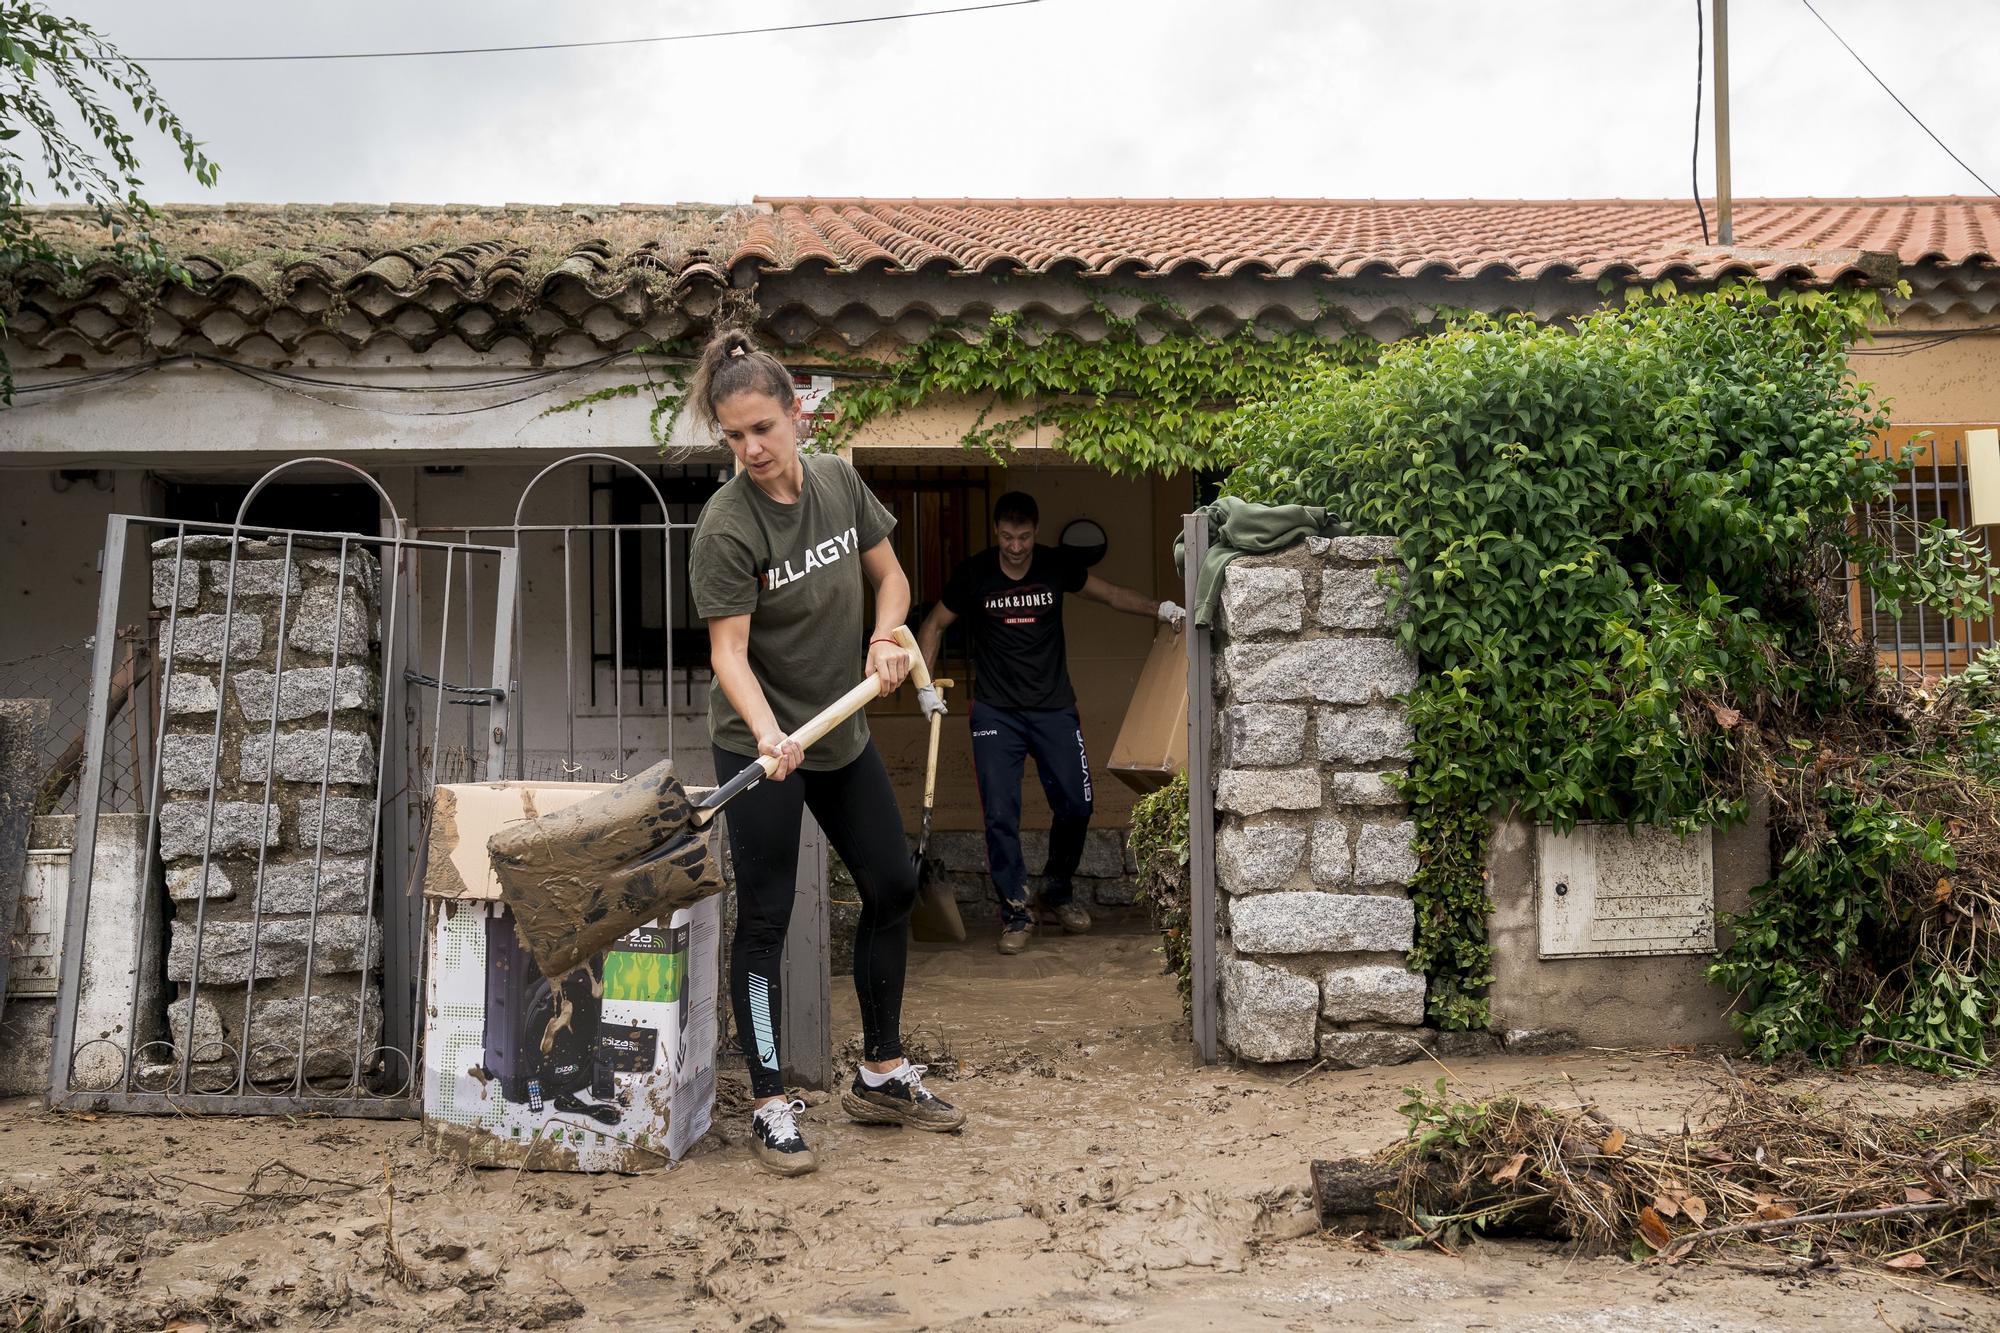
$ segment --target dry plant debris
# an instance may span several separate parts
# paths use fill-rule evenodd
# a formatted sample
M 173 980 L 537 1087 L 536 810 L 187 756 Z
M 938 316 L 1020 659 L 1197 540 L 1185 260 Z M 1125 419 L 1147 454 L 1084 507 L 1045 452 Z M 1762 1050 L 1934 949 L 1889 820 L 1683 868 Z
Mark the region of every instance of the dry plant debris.
M 1451 1098 L 1442 1079 L 1435 1091 L 1409 1089 L 1410 1136 L 1371 1160 L 1389 1187 L 1376 1201 L 1378 1217 L 1403 1220 L 1403 1244 L 1448 1247 L 1481 1233 L 1544 1235 L 1572 1241 L 1587 1252 L 1629 1252 L 1635 1257 L 1674 1265 L 1745 1241 L 1775 1247 L 1809 1265 L 1845 1255 L 2000 1289 L 2000 1105 L 1987 1098 L 1903 1118 L 1836 1107 L 1814 1096 L 1779 1093 L 1739 1077 L 1731 1069 L 1701 1127 L 1654 1135 L 1616 1125 L 1588 1105 L 1561 1108 L 1508 1096 L 1470 1104 Z M 1364 1164 L 1315 1162 L 1314 1183 L 1323 1223 L 1357 1215 L 1334 1202 L 1341 1169 Z

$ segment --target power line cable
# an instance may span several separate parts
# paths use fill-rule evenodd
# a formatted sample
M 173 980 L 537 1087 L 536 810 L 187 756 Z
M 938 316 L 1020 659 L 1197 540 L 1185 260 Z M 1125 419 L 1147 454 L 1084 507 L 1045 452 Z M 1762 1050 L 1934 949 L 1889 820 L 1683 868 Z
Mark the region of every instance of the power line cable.
M 1867 63 L 1827 20 L 1813 4 L 1811 0 L 1800 0 L 1804 6 L 1848 52 L 1869 75 L 1923 131 L 1961 167 L 1984 187 L 1989 194 L 2000 195 L 1999 191 L 1938 137 Z
M 1691 175 L 1692 193 L 1700 221 L 1705 246 L 1711 244 L 1709 227 L 1701 195 L 1698 170 L 1705 56 L 1705 26 L 1702 8 L 1704 0 L 1694 0 L 1697 23 L 1697 71 L 1693 139 L 1691 154 Z
M 661 44 L 847 27 L 1011 8 L 1037 4 L 1043 0 L 991 0 L 985 3 L 949 8 L 749 28 L 643 37 L 485 47 L 363 52 L 131 57 L 138 64 L 217 62 L 239 63 L 412 58 L 571 50 Z

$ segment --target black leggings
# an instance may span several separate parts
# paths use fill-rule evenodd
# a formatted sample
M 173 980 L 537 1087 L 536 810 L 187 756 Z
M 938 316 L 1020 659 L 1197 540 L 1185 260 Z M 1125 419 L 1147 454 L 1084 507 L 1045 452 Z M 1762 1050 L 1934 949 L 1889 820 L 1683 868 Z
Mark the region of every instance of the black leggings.
M 860 756 L 842 768 L 824 771 L 797 770 L 783 782 L 762 782 L 731 802 L 725 812 L 737 897 L 737 917 L 730 962 L 730 992 L 736 1028 L 756 1098 L 784 1093 L 778 1050 L 781 1018 L 779 964 L 794 897 L 803 808 L 809 808 L 853 877 L 862 905 L 856 933 L 853 972 L 863 1025 L 864 1059 L 877 1061 L 901 1058 L 900 1013 L 905 980 L 908 920 L 916 891 L 916 874 L 887 772 L 872 739 Z M 752 760 L 716 747 L 713 752 L 719 782 L 732 776 Z

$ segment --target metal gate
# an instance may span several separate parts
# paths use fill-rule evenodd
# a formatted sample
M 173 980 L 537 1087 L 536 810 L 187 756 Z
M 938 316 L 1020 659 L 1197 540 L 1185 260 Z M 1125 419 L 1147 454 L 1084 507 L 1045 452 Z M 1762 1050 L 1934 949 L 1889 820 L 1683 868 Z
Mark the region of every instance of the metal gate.
M 435 738 L 447 706 L 470 703 L 504 716 L 513 643 L 516 555 L 512 548 L 413 538 L 384 490 L 362 470 L 337 460 L 303 457 L 270 470 L 247 493 L 231 525 L 115 515 L 107 522 L 51 1070 L 50 1103 L 118 1111 L 313 1112 L 374 1117 L 417 1113 L 422 988 L 421 815 L 409 797 L 437 776 L 419 769 L 407 740 L 427 711 Z M 120 625 L 150 618 L 158 623 L 157 706 L 148 719 L 153 752 L 140 763 L 145 798 L 136 814 L 106 808 L 105 773 Z M 342 469 L 377 491 L 389 536 L 249 527 L 254 500 L 279 474 L 304 465 Z M 475 588 L 491 599 L 490 639 L 471 644 Z M 484 665 L 484 679 L 448 681 L 448 665 Z
M 707 759 L 680 751 L 673 694 L 690 707 L 701 701 L 684 667 L 706 667 L 706 627 L 692 621 L 685 574 L 695 518 L 713 483 L 684 474 L 685 494 L 628 459 L 604 453 L 579 453 L 545 465 L 521 490 L 511 523 L 419 529 L 438 540 L 499 543 L 517 555 L 517 576 L 511 584 L 513 629 L 503 708 L 495 707 L 482 734 L 466 719 L 463 750 L 456 755 L 441 716 L 426 734 L 421 723 L 409 730 L 412 765 L 443 781 L 511 779 L 618 781 L 666 756 L 694 759 L 698 771 Z M 788 1082 L 808 1087 L 828 1087 L 833 1071 L 826 843 L 810 814 L 804 815 L 794 908 L 781 965 L 786 1008 L 780 1058 Z M 531 522 L 531 505 L 546 480 L 576 465 L 592 469 L 585 522 Z M 579 743 L 578 720 L 588 709 L 610 727 L 609 746 Z M 561 614 L 545 600 L 532 611 L 525 603 L 528 587 L 546 588 L 559 579 Z M 642 738 L 632 729 L 638 716 L 659 717 L 663 732 Z M 482 641 L 468 618 L 463 643 Z M 475 663 L 467 656 L 460 672 L 475 679 Z M 619 503 L 619 482 L 638 504 Z M 418 804 L 428 810 L 428 783 Z M 548 651 L 558 634 L 562 651 Z

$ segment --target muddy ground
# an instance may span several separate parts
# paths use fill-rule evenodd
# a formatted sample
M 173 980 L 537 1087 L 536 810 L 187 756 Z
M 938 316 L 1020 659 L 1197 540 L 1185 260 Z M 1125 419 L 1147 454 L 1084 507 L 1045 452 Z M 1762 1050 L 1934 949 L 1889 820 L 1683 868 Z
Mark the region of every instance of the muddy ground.
M 855 1126 L 819 1097 L 804 1120 L 824 1165 L 818 1175 L 785 1182 L 758 1171 L 744 1149 L 740 1082 L 726 1089 L 715 1135 L 673 1173 L 604 1179 L 466 1169 L 431 1155 L 411 1122 L 52 1116 L 30 1101 L 0 1102 L 0 1233 L 27 1240 L 0 1248 L 0 1326 L 118 1328 L 982 1329 L 998 1333 L 1066 1329 L 1923 1330 L 2000 1328 L 2000 1298 L 1861 1265 L 1799 1273 L 1764 1249 L 1666 1271 L 1617 1258 L 1579 1258 L 1552 1244 L 1486 1243 L 1457 1254 L 1382 1251 L 1311 1231 L 1305 1192 L 1308 1159 L 1366 1153 L 1399 1136 L 1398 1089 L 1437 1067 L 1277 1076 L 1190 1066 L 1176 999 L 1144 934 L 1045 939 L 1014 960 L 979 947 L 914 957 L 906 1023 L 921 1044 L 956 1061 L 956 1075 L 931 1082 L 973 1115 L 961 1137 Z M 1675 1130 L 1711 1096 L 1717 1062 L 1694 1054 L 1584 1052 L 1453 1062 L 1465 1093 L 1505 1090 L 1570 1105 L 1579 1095 L 1633 1128 Z M 1797 1080 L 1863 1106 L 1906 1109 L 1994 1090 L 1901 1077 Z

